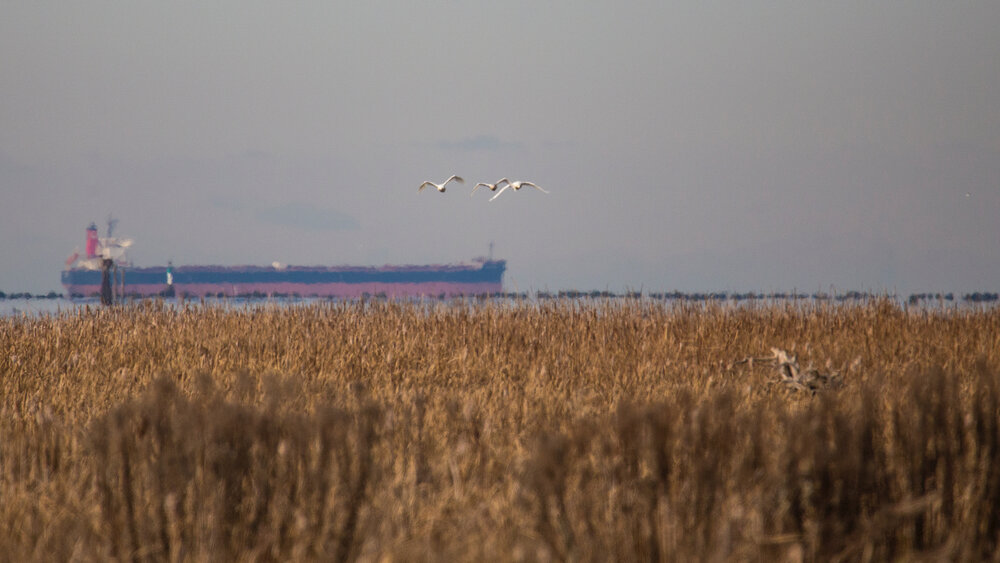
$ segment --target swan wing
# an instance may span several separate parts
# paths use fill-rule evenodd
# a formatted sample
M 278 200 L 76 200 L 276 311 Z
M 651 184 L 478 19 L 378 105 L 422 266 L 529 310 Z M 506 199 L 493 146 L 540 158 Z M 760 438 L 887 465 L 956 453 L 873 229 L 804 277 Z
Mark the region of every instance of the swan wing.
M 509 187 L 510 187 L 510 183 L 504 186 L 504 187 L 499 189 L 496 194 L 491 197 L 489 201 L 493 201 L 494 200 L 498 197 Z
M 543 192 L 544 193 L 549 193 L 548 191 L 531 182 L 521 182 L 522 186 L 531 186 Z

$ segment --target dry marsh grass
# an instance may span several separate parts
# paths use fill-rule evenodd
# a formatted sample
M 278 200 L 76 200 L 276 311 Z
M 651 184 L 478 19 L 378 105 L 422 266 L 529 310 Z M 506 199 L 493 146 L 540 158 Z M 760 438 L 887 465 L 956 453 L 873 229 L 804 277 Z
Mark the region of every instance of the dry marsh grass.
M 1000 405 L 1000 309 L 910 310 L 880 299 L 860 305 L 674 305 L 638 300 L 422 305 L 387 302 L 237 309 L 191 306 L 172 308 L 156 303 L 43 317 L 0 319 L 0 555 L 7 560 L 238 561 L 307 560 L 865 560 L 905 559 L 996 560 L 1000 531 Z M 773 363 L 744 360 L 768 355 L 773 347 L 795 354 L 802 366 L 840 375 L 843 386 L 813 393 L 793 390 L 781 383 Z

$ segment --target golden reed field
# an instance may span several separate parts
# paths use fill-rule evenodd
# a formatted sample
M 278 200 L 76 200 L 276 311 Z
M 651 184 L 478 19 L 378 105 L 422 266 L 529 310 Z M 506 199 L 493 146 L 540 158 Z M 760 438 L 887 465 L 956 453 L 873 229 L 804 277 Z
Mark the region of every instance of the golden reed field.
M 886 299 L 853 304 L 677 304 L 640 300 L 409 304 L 386 302 L 233 308 L 155 303 L 0 320 L 0 559 L 11 561 L 657 561 L 771 561 L 998 560 L 1000 512 L 1000 308 L 908 309 Z

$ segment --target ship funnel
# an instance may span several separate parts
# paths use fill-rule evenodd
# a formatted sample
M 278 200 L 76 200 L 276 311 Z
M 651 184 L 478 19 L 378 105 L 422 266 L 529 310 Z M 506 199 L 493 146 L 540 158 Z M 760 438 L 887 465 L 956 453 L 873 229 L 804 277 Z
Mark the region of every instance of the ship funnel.
M 92 223 L 86 230 L 86 258 L 93 258 L 97 256 L 98 234 L 96 224 Z

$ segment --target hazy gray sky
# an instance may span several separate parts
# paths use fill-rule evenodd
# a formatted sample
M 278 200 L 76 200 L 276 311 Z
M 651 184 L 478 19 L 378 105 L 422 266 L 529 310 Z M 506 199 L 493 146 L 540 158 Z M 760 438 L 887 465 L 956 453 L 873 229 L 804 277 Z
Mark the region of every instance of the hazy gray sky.
M 569 289 L 750 290 L 996 291 L 1000 276 L 1000 2 L 538 2 L 158 3 L 92 2 L 4 2 L 0 16 L 0 291 L 57 291 L 64 259 L 83 243 L 84 227 L 114 214 L 120 234 L 136 240 L 131 256 L 136 265 L 191 264 L 413 264 L 463 262 L 488 251 L 508 260 L 507 290 Z M 468 196 L 473 183 L 502 177 L 534 181 L 552 192 L 512 192 L 489 204 L 487 192 Z M 415 190 L 423 180 L 442 181 L 454 172 L 471 182 L 442 193 Z

